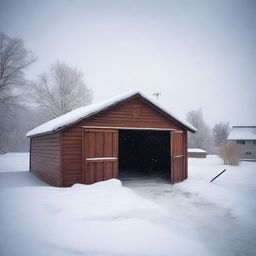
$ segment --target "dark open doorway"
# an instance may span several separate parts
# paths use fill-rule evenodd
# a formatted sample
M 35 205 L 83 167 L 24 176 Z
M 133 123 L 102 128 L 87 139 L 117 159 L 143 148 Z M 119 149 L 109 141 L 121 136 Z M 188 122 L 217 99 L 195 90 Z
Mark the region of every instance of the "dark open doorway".
M 169 131 L 140 130 L 119 130 L 119 178 L 124 179 L 131 178 L 156 177 L 170 179 L 170 135 Z

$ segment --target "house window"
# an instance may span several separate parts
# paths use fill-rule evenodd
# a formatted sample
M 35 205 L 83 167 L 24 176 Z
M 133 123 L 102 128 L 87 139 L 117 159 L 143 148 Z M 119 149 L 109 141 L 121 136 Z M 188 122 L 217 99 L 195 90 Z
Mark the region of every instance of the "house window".
M 251 155 L 251 152 L 246 152 L 246 155 Z
M 240 144 L 245 144 L 245 141 L 243 140 L 238 140 L 237 143 Z
M 253 142 L 254 146 L 256 144 L 256 140 L 254 140 Z

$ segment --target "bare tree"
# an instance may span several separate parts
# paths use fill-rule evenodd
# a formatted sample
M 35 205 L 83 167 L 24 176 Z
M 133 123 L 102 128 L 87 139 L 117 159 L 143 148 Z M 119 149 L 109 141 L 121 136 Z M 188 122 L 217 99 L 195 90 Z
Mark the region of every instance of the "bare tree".
M 12 146 L 17 146 L 16 149 L 25 150 L 23 142 L 26 134 L 22 134 L 23 120 L 17 127 L 17 119 L 22 107 L 19 100 L 23 90 L 21 90 L 25 84 L 24 72 L 35 60 L 33 53 L 25 48 L 22 40 L 8 37 L 5 33 L 0 32 L 0 153 L 3 152 L 10 151 Z M 29 119 L 25 119 L 27 123 Z
M 213 129 L 213 136 L 215 145 L 218 146 L 221 144 L 225 144 L 227 142 L 227 138 L 231 130 L 228 122 L 220 122 L 215 125 Z
M 188 136 L 188 146 L 192 148 L 201 148 L 205 150 L 210 151 L 211 149 L 211 135 L 210 130 L 208 126 L 205 122 L 203 118 L 202 110 L 200 109 L 198 110 L 188 112 L 186 116 L 186 120 L 190 123 L 197 129 L 197 133 L 189 133 Z
M 224 164 L 231 165 L 239 165 L 240 159 L 240 146 L 236 143 L 232 141 L 233 142 L 229 142 L 226 144 L 221 144 L 219 147 L 218 154 L 221 159 L 223 159 L 224 163 Z
M 24 77 L 24 72 L 35 60 L 33 53 L 27 50 L 24 46 L 23 40 L 9 37 L 5 33 L 0 32 L 0 109 L 4 106 L 15 104 L 17 100 L 18 90 L 14 92 L 13 88 L 19 88 L 23 85 L 25 80 Z
M 91 103 L 92 97 L 92 91 L 86 85 L 83 80 L 83 76 L 82 72 L 72 68 L 63 63 L 58 62 L 51 67 L 49 72 L 41 74 L 38 80 L 30 84 L 30 89 L 34 100 L 45 113 L 47 115 L 52 118 L 57 117 L 79 107 L 84 106 Z

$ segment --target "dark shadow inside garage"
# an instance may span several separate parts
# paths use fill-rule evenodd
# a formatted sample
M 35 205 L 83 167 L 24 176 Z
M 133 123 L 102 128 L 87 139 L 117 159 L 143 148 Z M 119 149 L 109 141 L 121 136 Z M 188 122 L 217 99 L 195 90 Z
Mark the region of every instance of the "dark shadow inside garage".
M 146 177 L 150 178 L 154 178 L 156 177 L 170 179 L 170 135 L 169 131 L 140 130 L 119 130 L 119 178 L 123 179 L 138 178 L 142 178 Z

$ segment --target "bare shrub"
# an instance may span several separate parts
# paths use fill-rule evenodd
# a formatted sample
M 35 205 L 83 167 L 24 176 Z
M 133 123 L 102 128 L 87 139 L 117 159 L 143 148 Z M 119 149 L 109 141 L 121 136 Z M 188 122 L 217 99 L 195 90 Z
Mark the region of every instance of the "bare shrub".
M 240 159 L 240 146 L 234 142 L 228 142 L 227 144 L 223 144 L 219 146 L 219 157 L 223 159 L 224 163 L 224 164 L 231 165 L 239 165 Z

